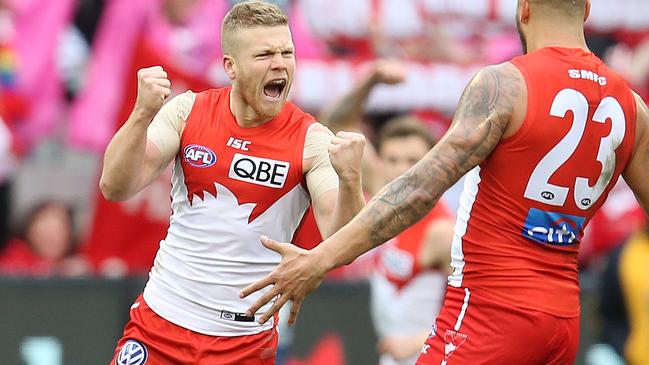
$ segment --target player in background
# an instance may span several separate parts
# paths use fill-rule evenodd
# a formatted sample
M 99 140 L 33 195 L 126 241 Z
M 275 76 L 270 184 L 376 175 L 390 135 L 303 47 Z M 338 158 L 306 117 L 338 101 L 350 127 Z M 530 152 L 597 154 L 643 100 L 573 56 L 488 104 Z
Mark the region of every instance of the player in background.
M 381 354 L 380 365 L 413 365 L 430 330 L 430 324 L 438 313 L 445 294 L 447 277 L 450 273 L 450 253 L 454 220 L 443 201 L 439 201 L 431 211 L 422 220 L 379 248 L 374 257 L 375 265 L 370 280 L 371 295 L 370 299 L 372 320 L 379 339 L 377 349 Z M 374 196 L 381 188 L 417 163 L 436 144 L 431 132 L 418 118 L 411 116 L 402 116 L 390 119 L 379 129 L 377 139 L 377 151 L 371 143 L 367 143 L 363 161 L 363 182 L 365 193 Z M 379 60 L 371 65 L 369 72 L 356 83 L 349 92 L 323 111 L 320 117 L 334 131 L 340 130 L 361 131 L 364 107 L 372 91 L 378 85 L 399 83 L 405 80 L 405 69 L 402 63 L 392 60 Z
M 518 0 L 517 21 L 526 54 L 499 65 L 489 66 L 480 71 L 464 90 L 451 129 L 419 163 L 385 188 L 348 224 L 309 252 L 263 237 L 264 245 L 283 254 L 282 264 L 268 276 L 242 291 L 243 297 L 272 284 L 271 289 L 248 310 L 252 314 L 271 299 L 280 296 L 260 320 L 267 320 L 286 300 L 293 300 L 290 322 L 294 322 L 304 297 L 320 283 L 325 272 L 346 263 L 398 234 L 424 216 L 453 182 L 468 172 L 457 220 L 452 250 L 453 273 L 450 277 L 445 301 L 417 364 L 572 364 L 576 356 L 579 336 L 579 290 L 577 256 L 584 227 L 603 202 L 619 176 L 623 176 L 645 210 L 649 207 L 649 115 L 646 104 L 627 86 L 625 81 L 588 50 L 584 35 L 584 23 L 590 11 L 590 0 Z
M 279 263 L 281 256 L 261 245 L 258 238 L 262 233 L 290 241 L 309 204 L 313 204 L 317 225 L 324 236 L 329 236 L 356 214 L 364 204 L 360 182 L 360 169 L 364 140 L 361 134 L 340 132 L 337 136 L 287 100 L 295 69 L 294 49 L 286 15 L 275 5 L 255 1 L 236 4 L 224 18 L 222 26 L 223 66 L 232 86 L 195 93 L 189 91 L 176 97 L 163 106 L 163 100 L 170 95 L 170 82 L 161 66 L 138 71 L 138 96 L 131 116 L 113 138 L 106 150 L 100 188 L 109 200 L 126 200 L 152 181 L 173 160 L 171 216 L 167 236 L 162 240 L 144 292 L 131 307 L 131 319 L 117 345 L 112 364 L 228 364 L 237 365 L 274 364 L 277 341 L 276 320 L 262 324 L 243 312 L 255 301 L 253 297 L 242 299 L 238 295 L 243 288 L 268 274 Z

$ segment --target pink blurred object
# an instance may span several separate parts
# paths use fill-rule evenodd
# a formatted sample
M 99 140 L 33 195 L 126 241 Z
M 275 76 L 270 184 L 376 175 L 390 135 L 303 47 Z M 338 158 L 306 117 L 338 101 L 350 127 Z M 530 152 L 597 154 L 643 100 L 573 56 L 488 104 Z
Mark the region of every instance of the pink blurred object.
M 141 39 L 172 63 L 191 74 L 205 75 L 212 62 L 220 59 L 220 21 L 227 10 L 228 1 L 222 0 L 197 0 L 188 13 L 183 27 L 175 28 L 164 14 L 161 0 L 114 0 L 109 3 L 99 28 L 93 49 L 85 86 L 72 108 L 69 132 L 69 140 L 73 145 L 101 152 L 105 147 L 114 133 L 120 106 L 124 95 L 125 78 L 136 76 L 129 74 L 136 44 Z
M 57 71 L 55 58 L 60 36 L 70 22 L 76 1 L 71 0 L 7 0 L 7 4 L 15 21 L 15 34 L 14 45 L 18 59 L 17 91 L 21 94 L 38 103 L 36 107 L 32 107 L 24 122 L 17 126 L 16 131 L 20 137 L 28 146 L 32 146 L 49 133 L 60 119 L 63 105 L 63 87 Z

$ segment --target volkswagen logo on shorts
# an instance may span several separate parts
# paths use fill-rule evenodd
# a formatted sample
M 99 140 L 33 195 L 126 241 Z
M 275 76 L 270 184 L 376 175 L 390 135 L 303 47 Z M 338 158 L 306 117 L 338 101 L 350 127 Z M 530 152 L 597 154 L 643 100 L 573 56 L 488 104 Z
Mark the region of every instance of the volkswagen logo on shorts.
M 115 365 L 142 365 L 146 363 L 148 355 L 147 351 L 146 346 L 135 340 L 128 340 L 122 347 L 115 361 Z
M 204 146 L 193 144 L 186 146 L 183 150 L 183 155 L 186 162 L 195 167 L 202 168 L 206 168 L 214 165 L 217 159 L 216 154 L 210 149 Z

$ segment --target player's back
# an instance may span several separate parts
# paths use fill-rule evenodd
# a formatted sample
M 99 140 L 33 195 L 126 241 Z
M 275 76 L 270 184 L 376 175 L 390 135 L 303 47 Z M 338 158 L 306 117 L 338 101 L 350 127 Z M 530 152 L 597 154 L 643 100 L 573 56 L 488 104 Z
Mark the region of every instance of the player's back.
M 577 254 L 585 226 L 602 203 L 629 161 L 633 150 L 636 113 L 634 98 L 626 83 L 591 53 L 576 49 L 548 47 L 512 60 L 525 79 L 528 99 L 525 118 L 519 130 L 502 141 L 485 161 L 468 174 L 461 200 L 452 253 L 454 271 L 449 280 L 450 285 L 468 288 L 519 307 L 537 310 L 563 317 L 576 317 L 579 313 Z

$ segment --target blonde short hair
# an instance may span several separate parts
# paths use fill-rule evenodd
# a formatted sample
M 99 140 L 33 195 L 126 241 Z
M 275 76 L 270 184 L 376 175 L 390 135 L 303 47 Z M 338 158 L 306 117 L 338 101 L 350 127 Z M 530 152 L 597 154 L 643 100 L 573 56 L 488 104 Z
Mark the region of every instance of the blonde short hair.
M 288 16 L 276 5 L 260 1 L 246 1 L 233 6 L 223 19 L 221 30 L 221 43 L 222 51 L 225 55 L 231 53 L 233 49 L 233 42 L 232 37 L 238 29 L 245 28 L 251 28 L 261 26 L 268 27 L 288 25 Z

